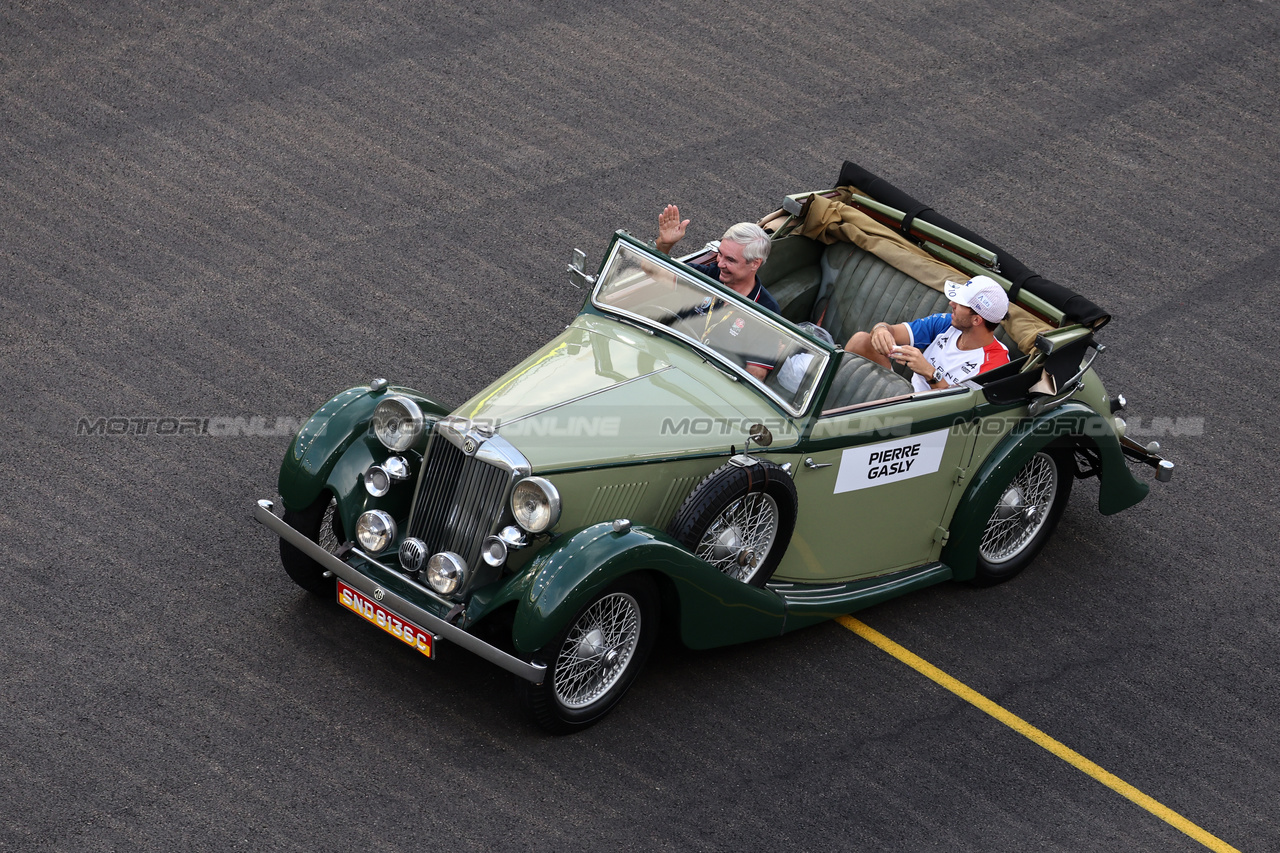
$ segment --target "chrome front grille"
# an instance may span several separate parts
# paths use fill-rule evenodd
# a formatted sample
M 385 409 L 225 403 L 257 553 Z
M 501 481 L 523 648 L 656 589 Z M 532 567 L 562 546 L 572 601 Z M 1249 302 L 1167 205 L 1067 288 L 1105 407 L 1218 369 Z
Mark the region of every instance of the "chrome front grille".
M 474 571 L 484 568 L 479 558 L 485 537 L 497 532 L 507 514 L 506 503 L 510 488 L 517 476 L 528 473 L 528 464 L 503 438 L 478 436 L 466 430 L 467 425 L 445 420 L 436 425 L 429 443 L 410 518 L 408 535 L 424 540 L 428 555 L 448 550 L 457 553 Z M 469 456 L 461 447 L 465 444 L 480 448 Z

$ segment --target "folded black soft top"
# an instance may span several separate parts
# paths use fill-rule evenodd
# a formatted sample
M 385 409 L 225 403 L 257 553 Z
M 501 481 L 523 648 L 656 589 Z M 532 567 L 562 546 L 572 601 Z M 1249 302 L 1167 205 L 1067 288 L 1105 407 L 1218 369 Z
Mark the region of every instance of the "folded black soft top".
M 1110 320 L 1110 315 L 1084 296 L 1075 293 L 1068 288 L 1040 276 L 995 244 L 944 216 L 867 170 L 849 161 L 844 161 L 836 187 L 853 186 L 874 200 L 904 211 L 903 230 L 908 231 L 913 220 L 918 219 L 949 231 L 997 254 L 1000 274 L 1011 281 L 1010 296 L 1012 300 L 1022 288 L 1064 312 L 1064 322 L 1084 324 L 1098 330 Z

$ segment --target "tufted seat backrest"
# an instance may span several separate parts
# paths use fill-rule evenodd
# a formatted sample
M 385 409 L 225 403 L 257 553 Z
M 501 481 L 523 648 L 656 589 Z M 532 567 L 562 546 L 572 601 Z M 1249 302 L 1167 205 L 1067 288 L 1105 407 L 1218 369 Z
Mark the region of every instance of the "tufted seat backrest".
M 946 311 L 949 301 L 945 295 L 921 283 L 872 254 L 850 243 L 831 244 L 821 253 L 820 264 L 823 288 L 830 298 L 822 319 L 822 325 L 829 330 L 838 342 L 846 342 L 856 331 L 869 331 L 877 322 L 900 323 Z M 1010 349 L 1011 356 L 1016 357 L 1019 351 L 1001 325 L 995 336 Z
M 820 260 L 824 290 L 831 296 L 831 305 L 823 324 L 838 341 L 846 341 L 857 331 L 867 331 L 878 322 L 899 323 L 947 310 L 948 301 L 945 295 L 924 285 L 872 254 L 849 243 L 835 243 L 825 250 Z
M 893 371 L 882 367 L 867 359 L 851 354 L 845 354 L 832 382 L 823 406 L 823 411 L 913 393 L 912 384 Z

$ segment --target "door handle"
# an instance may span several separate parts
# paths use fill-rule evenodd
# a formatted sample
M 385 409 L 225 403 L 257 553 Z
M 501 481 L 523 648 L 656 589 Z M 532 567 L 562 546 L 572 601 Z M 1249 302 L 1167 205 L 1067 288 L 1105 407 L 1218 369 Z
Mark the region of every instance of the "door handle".
M 813 461 L 811 457 L 806 457 L 803 463 L 806 468 L 813 469 L 819 469 L 827 467 L 831 467 L 832 463 L 817 463 Z

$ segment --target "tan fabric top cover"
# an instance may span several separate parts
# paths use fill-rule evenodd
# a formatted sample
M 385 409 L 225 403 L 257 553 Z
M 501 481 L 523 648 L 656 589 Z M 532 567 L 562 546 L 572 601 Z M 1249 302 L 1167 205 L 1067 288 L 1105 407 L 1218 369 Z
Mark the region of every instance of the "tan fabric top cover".
M 828 245 L 837 242 L 849 242 L 875 255 L 895 268 L 941 293 L 945 280 L 965 281 L 971 276 L 935 258 L 904 238 L 900 232 L 883 224 L 842 200 L 850 197 L 846 190 L 841 189 L 842 197 L 835 200 L 814 194 L 809 203 L 808 213 L 798 233 Z M 1011 302 L 1008 316 L 1002 323 L 1006 331 L 1024 353 L 1032 352 L 1036 335 L 1053 327 Z

